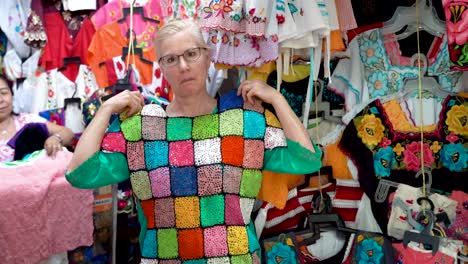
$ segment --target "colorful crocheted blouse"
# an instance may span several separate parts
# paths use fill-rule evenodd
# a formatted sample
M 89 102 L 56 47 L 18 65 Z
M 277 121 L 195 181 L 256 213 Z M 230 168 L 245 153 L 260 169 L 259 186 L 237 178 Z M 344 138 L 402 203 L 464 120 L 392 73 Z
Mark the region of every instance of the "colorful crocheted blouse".
M 109 128 L 102 141 L 102 151 L 94 155 L 66 177 L 74 186 L 87 188 L 120 180 L 125 177 L 121 164 L 128 164 L 127 175 L 130 179 L 134 193 L 139 201 L 144 215 L 139 215 L 143 227 L 141 237 L 142 263 L 224 263 L 260 263 L 257 253 L 260 247 L 255 234 L 248 226 L 253 205 L 262 181 L 262 169 L 275 159 L 288 171 L 299 173 L 306 171 L 316 171 L 320 166 L 320 150 L 314 153 L 285 138 L 281 125 L 275 115 L 258 104 L 254 106 L 246 103 L 233 90 L 218 99 L 217 113 L 193 117 L 168 117 L 161 106 L 153 104 L 144 106 L 141 113 L 125 120 L 117 119 Z M 88 167 L 100 176 L 88 176 L 94 172 L 85 171 Z M 287 155 L 288 148 L 296 153 Z M 267 167 L 274 170 L 276 165 Z M 110 158 L 114 164 L 109 163 Z
M 422 177 L 414 177 L 421 167 L 420 155 L 421 151 L 421 137 L 419 132 L 400 132 L 395 130 L 395 126 L 390 120 L 380 101 L 376 100 L 364 108 L 347 126 L 340 141 L 339 146 L 354 163 L 358 169 L 358 174 L 360 185 L 371 199 L 374 215 L 384 231 L 387 221 L 387 203 L 378 204 L 374 198 L 380 178 L 417 187 L 422 187 Z M 462 97 L 450 96 L 444 100 L 439 120 L 435 130 L 424 132 L 423 150 L 424 154 L 424 166 L 432 169 L 432 188 L 449 193 L 454 190 L 467 190 L 468 160 L 468 100 Z

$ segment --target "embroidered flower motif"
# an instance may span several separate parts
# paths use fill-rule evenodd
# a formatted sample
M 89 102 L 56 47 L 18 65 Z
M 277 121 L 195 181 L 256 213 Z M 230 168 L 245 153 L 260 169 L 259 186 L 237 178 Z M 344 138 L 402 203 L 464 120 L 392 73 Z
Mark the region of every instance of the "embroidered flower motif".
M 405 151 L 405 148 L 401 146 L 400 142 L 399 144 L 398 142 L 394 148 L 393 147 L 393 152 L 394 152 L 398 155 L 396 156 L 400 156 L 403 151 Z
M 372 97 L 385 96 L 387 93 L 389 89 L 388 81 L 388 77 L 386 73 L 381 71 L 375 71 L 369 76 L 370 92 Z
M 404 152 L 404 156 L 403 161 L 406 165 L 407 170 L 412 170 L 416 172 L 417 171 L 421 168 L 421 157 L 420 159 L 421 147 L 420 142 L 411 142 L 413 143 L 407 145 L 405 150 Z M 431 167 L 431 165 L 435 160 L 432 152 L 430 148 L 428 143 L 423 144 L 424 166 L 429 167 Z
M 381 260 L 384 254 L 383 253 L 382 247 L 375 241 L 371 239 L 364 239 L 357 249 L 357 262 L 360 264 L 380 264 L 380 260 Z
M 370 65 L 377 64 L 379 61 L 383 56 L 383 51 L 381 46 L 376 42 L 368 40 L 368 41 L 363 42 L 360 48 L 360 53 L 361 59 L 365 64 Z
M 385 148 L 390 145 L 391 145 L 391 140 L 387 139 L 389 138 L 384 137 L 382 140 L 381 145 L 381 147 Z
M 234 14 L 236 15 L 232 16 L 232 19 L 236 21 L 237 22 L 238 22 L 242 19 L 241 18 L 239 14 Z
M 379 114 L 379 112 L 377 108 L 375 107 L 371 107 L 370 110 L 371 113 L 375 114 Z
M 219 3 L 214 4 L 212 8 L 213 10 L 214 11 L 218 13 L 214 16 L 218 16 L 221 15 L 223 19 L 224 17 L 224 13 L 228 13 L 234 10 L 230 7 L 227 3 L 226 5 L 224 0 L 220 0 Z
M 395 157 L 395 153 L 394 153 L 392 148 L 388 146 L 387 147 L 381 148 L 379 150 L 374 156 L 374 168 L 376 175 L 383 177 L 387 177 L 390 176 L 390 172 L 393 165 L 396 162 Z
M 365 115 L 362 119 L 357 129 L 358 131 L 358 136 L 362 139 L 363 143 L 364 143 L 373 147 L 379 144 L 384 136 L 383 132 L 384 132 L 385 128 L 382 124 L 382 121 L 373 114 Z
M 212 36 L 211 38 L 211 42 L 214 44 L 218 43 L 218 39 L 217 36 Z
M 234 47 L 238 47 L 240 42 L 239 38 L 235 37 L 234 36 L 233 45 Z
M 227 34 L 225 33 L 222 37 L 222 42 L 223 44 L 227 44 L 229 42 L 229 38 Z
M 294 264 L 297 263 L 296 260 L 296 256 L 294 250 L 289 246 L 281 243 L 277 243 L 279 244 L 274 245 L 271 250 L 267 252 L 268 263 Z
M 111 10 L 109 14 L 110 16 L 110 17 L 114 19 L 116 15 L 116 14 L 114 10 Z
M 277 13 L 276 17 L 278 25 L 279 24 L 283 24 L 285 22 L 285 18 L 284 15 L 278 15 Z
M 450 143 L 454 143 L 459 140 L 459 139 L 460 138 L 453 133 L 449 133 L 451 134 L 447 135 L 446 140 L 450 142 Z
M 257 16 L 254 16 L 252 20 L 252 22 L 256 24 L 256 23 L 260 22 L 261 18 Z
M 451 143 L 452 144 L 445 144 L 440 153 L 440 157 L 442 164 L 450 170 L 459 172 L 468 167 L 468 149 L 463 146 L 463 145 L 459 143 L 455 144 Z
M 449 110 L 447 114 L 447 118 L 445 122 L 448 126 L 448 130 L 462 136 L 468 136 L 468 106 L 462 105 L 455 105 Z
M 430 148 L 434 153 L 436 153 L 442 148 L 439 143 L 438 141 L 434 141 Z
M 212 0 L 209 5 L 209 6 L 203 8 L 203 12 L 206 13 L 206 16 L 203 18 L 206 19 L 212 16 L 213 15 L 214 7 L 213 9 L 214 3 Z M 173 12 L 168 13 L 170 14 Z

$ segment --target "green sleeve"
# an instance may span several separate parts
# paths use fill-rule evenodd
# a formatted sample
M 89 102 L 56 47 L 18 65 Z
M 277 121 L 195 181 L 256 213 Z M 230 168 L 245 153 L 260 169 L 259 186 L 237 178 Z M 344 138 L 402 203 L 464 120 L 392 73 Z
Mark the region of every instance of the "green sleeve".
M 279 147 L 272 150 L 266 150 L 264 157 L 264 168 L 262 169 L 280 173 L 297 174 L 306 174 L 318 171 L 322 165 L 321 163 L 322 151 L 314 144 L 315 153 L 305 148 L 298 143 L 294 141 L 287 139 L 287 147 L 283 148 Z
M 128 164 L 125 155 L 117 152 L 109 153 L 98 151 L 96 153 L 74 170 L 66 174 L 66 178 L 74 187 L 86 189 L 98 188 L 123 181 L 129 178 L 129 173 Z

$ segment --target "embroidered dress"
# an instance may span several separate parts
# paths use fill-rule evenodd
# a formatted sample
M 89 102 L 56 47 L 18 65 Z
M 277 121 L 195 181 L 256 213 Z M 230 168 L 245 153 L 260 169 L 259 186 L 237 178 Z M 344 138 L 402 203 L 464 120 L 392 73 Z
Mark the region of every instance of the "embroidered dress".
M 236 96 L 236 91 L 231 91 L 219 99 L 216 113 L 194 117 L 168 117 L 163 108 L 157 105 L 146 105 L 139 114 L 125 120 L 118 119 L 109 128 L 102 142 L 102 152 L 97 153 L 66 178 L 75 186 L 85 188 L 122 180 L 129 177 L 135 194 L 138 198 L 145 219 L 140 237 L 142 253 L 142 263 L 154 263 L 158 262 L 185 263 L 201 262 L 216 263 L 260 263 L 257 253 L 259 246 L 255 233 L 248 227 L 255 198 L 260 188 L 263 168 L 275 171 L 290 170 L 297 173 L 317 170 L 320 166 L 320 150 L 313 153 L 286 139 L 277 118 L 269 111 L 258 105 L 254 106 L 242 101 L 242 97 Z M 276 160 L 279 156 L 288 158 L 291 167 L 286 168 L 281 160 Z M 298 150 L 294 158 L 285 152 L 290 148 Z M 89 169 L 95 169 L 96 174 L 89 175 Z M 298 170 L 299 162 L 305 166 Z M 282 170 L 275 166 L 283 166 Z
M 380 204 L 375 201 L 374 196 L 380 178 L 417 187 L 422 187 L 422 179 L 415 177 L 416 172 L 421 168 L 420 155 L 421 138 L 419 133 L 410 132 L 408 133 L 396 131 L 394 126 L 389 120 L 385 111 L 382 107 L 380 101 L 376 100 L 364 108 L 347 126 L 340 141 L 340 147 L 357 166 L 360 185 L 371 199 L 374 215 L 384 231 L 387 222 L 386 203 Z M 424 154 L 424 165 L 432 169 L 432 188 L 446 192 L 450 192 L 456 189 L 466 191 L 468 188 L 466 178 L 468 167 L 468 149 L 466 145 L 468 138 L 468 128 L 466 120 L 468 116 L 468 102 L 463 97 L 450 97 L 445 99 L 438 123 L 434 131 L 424 132 L 423 150 Z
M 468 25 L 468 13 L 466 12 L 468 7 L 468 1 L 466 0 L 457 1 L 451 0 L 442 0 L 445 15 L 448 38 L 448 48 L 450 56 L 450 65 L 451 69 L 464 71 L 468 70 L 468 33 L 466 29 Z
M 418 71 L 417 67 L 396 65 L 391 63 L 384 45 L 383 37 L 380 29 L 373 29 L 364 32 L 355 37 L 349 46 L 350 54 L 350 58 L 340 60 L 332 76 L 332 80 L 330 87 L 345 98 L 346 110 L 351 110 L 355 105 L 372 101 L 372 100 L 401 90 L 404 86 L 405 81 L 409 79 L 417 79 L 418 75 Z M 436 78 L 442 89 L 449 92 L 459 92 L 463 87 L 462 78 L 462 72 L 450 72 L 449 56 L 447 46 L 447 38 L 445 35 L 440 45 L 436 60 L 428 65 L 427 74 Z

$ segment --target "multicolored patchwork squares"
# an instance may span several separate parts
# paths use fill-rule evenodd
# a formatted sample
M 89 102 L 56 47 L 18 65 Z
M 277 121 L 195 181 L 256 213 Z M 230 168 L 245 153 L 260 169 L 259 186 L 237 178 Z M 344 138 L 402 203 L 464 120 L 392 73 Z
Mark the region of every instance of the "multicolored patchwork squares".
M 275 115 L 262 107 L 260 103 L 252 104 L 245 102 L 233 91 L 221 97 L 218 104 L 218 113 L 194 117 L 169 117 L 160 105 L 146 105 L 139 114 L 127 119 L 122 115 L 109 129 L 103 140 L 102 150 L 124 153 L 127 158 L 131 184 L 147 221 L 147 229 L 143 242 L 142 263 L 260 263 L 254 252 L 260 248 L 255 234 L 248 229 L 252 209 L 261 185 L 264 154 L 265 150 L 286 146 L 286 139 L 280 124 Z

